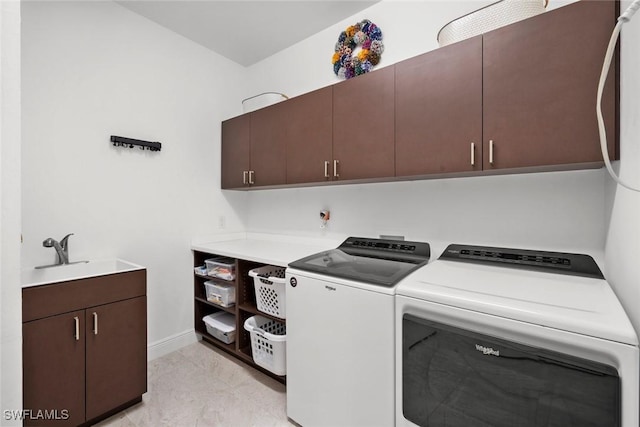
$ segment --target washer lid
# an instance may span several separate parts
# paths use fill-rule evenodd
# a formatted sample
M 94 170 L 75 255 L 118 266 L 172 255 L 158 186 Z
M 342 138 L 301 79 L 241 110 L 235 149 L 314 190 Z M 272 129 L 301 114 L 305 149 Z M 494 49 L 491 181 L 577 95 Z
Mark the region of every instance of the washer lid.
M 391 287 L 411 272 L 428 262 L 430 253 L 430 246 L 426 243 L 350 237 L 336 249 L 331 250 L 312 255 L 290 263 L 289 267 L 321 274 L 332 277 L 342 278 L 380 286 Z
M 396 288 L 396 294 L 516 320 L 632 345 L 638 345 L 638 338 L 623 308 L 608 283 L 602 279 L 509 268 L 491 265 L 459 262 L 439 259 L 416 271 L 400 282 Z

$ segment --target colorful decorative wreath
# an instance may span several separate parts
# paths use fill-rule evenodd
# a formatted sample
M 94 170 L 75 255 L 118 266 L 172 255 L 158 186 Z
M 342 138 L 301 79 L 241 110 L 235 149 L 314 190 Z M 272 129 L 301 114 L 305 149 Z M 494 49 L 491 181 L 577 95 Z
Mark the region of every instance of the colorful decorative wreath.
M 382 33 L 379 27 L 370 21 L 366 19 L 356 24 L 350 26 L 339 35 L 338 41 L 335 46 L 335 52 L 332 59 L 333 69 L 335 74 L 346 79 L 369 72 L 373 67 L 379 63 L 384 49 L 382 41 Z M 356 51 L 357 46 L 360 46 L 360 50 Z

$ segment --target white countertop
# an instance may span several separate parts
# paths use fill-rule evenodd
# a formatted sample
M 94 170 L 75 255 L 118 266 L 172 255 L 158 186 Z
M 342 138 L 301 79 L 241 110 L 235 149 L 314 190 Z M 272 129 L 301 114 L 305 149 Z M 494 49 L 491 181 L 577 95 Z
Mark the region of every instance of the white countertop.
M 327 250 L 336 248 L 343 240 L 342 238 L 330 237 L 326 238 L 306 237 L 256 233 L 234 233 L 236 234 L 214 236 L 207 241 L 192 242 L 191 249 L 197 251 L 278 266 L 285 267 L 290 263 L 303 257 Z
M 222 234 L 198 238 L 192 241 L 191 249 L 207 253 L 231 257 L 280 266 L 285 266 L 294 261 L 313 254 L 338 247 L 349 236 L 333 234 L 326 237 L 309 237 L 279 234 L 244 232 Z M 480 242 L 468 241 L 463 243 L 483 246 L 512 247 L 534 250 L 543 250 L 557 252 L 584 253 L 592 256 L 601 269 L 605 272 L 603 251 L 587 250 L 583 248 L 567 247 L 528 247 L 524 245 L 501 244 L 494 242 L 487 244 Z M 414 239 L 418 241 L 425 241 L 430 244 L 431 252 L 430 262 L 436 261 L 450 243 L 461 243 L 430 239 Z
M 84 279 L 88 278 L 137 270 L 145 269 L 145 267 L 124 260 L 113 258 L 115 259 L 94 260 L 54 266 L 39 269 L 33 268 L 21 270 L 21 287 L 24 288 L 67 281 Z

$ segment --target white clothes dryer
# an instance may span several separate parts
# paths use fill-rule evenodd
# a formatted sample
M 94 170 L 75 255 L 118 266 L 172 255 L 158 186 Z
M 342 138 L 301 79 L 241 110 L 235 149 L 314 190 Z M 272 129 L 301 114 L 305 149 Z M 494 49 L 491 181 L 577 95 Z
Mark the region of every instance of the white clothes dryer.
M 639 422 L 639 359 L 638 338 L 623 308 L 592 257 L 585 255 L 460 245 L 450 245 L 439 259 L 407 276 L 396 288 L 396 426 L 450 427 L 607 426 L 637 427 Z

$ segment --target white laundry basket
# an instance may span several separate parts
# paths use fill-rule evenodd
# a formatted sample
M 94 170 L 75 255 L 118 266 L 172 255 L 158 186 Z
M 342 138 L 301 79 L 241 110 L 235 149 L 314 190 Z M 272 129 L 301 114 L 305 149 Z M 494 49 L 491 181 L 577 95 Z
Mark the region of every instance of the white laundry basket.
M 290 98 L 286 95 L 278 92 L 265 92 L 260 94 L 252 96 L 242 100 L 243 113 L 246 113 L 254 111 L 277 103 L 286 100 Z
M 549 0 L 501 0 L 456 19 L 443 26 L 437 36 L 440 47 L 466 39 L 539 14 L 545 11 Z
M 275 374 L 282 376 L 286 374 L 286 324 L 258 315 L 247 318 L 244 324 L 244 328 L 250 333 L 253 358 L 255 363 Z
M 270 265 L 250 270 L 249 274 L 254 280 L 254 284 L 256 299 L 256 305 L 258 310 L 281 319 L 285 319 L 286 315 L 285 290 L 286 290 L 285 281 L 285 268 Z

